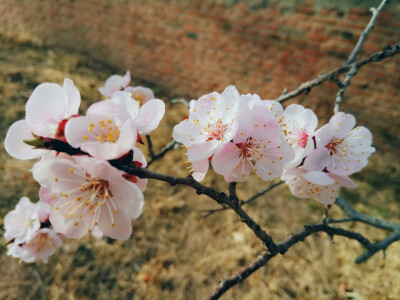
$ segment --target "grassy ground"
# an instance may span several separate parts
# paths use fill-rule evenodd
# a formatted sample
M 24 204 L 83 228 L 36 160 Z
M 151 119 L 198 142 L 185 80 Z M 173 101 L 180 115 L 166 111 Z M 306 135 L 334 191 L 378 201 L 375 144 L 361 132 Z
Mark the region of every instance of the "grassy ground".
M 189 189 L 150 181 L 145 194 L 145 207 L 142 216 L 133 222 L 133 236 L 125 242 L 87 237 L 80 240 L 65 240 L 64 247 L 53 256 L 48 264 L 24 264 L 7 256 L 4 244 L 0 249 L 0 299 L 202 299 L 212 291 L 220 279 L 231 275 L 241 267 L 252 261 L 263 250 L 260 243 L 232 212 L 217 213 L 207 218 L 199 218 L 201 210 L 218 207 L 204 196 L 198 196 Z M 355 242 L 336 236 L 333 243 L 326 235 L 316 235 L 295 246 L 284 256 L 277 257 L 243 283 L 227 293 L 225 299 L 400 299 L 400 243 L 391 246 L 386 253 L 386 260 L 381 252 L 362 265 L 355 265 L 352 260 L 364 250 Z M 21 196 L 26 195 L 37 201 L 38 186 L 33 180 L 29 171 L 32 163 L 13 160 L 6 153 L 2 144 L 9 124 L 24 117 L 24 106 L 34 87 L 45 80 L 61 84 L 65 76 L 71 78 L 81 91 L 84 111 L 89 103 L 100 99 L 97 89 L 109 75 L 116 72 L 111 67 L 89 60 L 86 56 L 57 49 L 42 48 L 25 43 L 18 43 L 0 36 L 0 175 L 0 222 L 9 209 L 13 208 Z M 369 166 L 354 177 L 359 186 L 357 190 L 343 191 L 342 195 L 361 211 L 392 220 L 400 220 L 400 160 L 394 155 L 377 153 L 372 156 Z M 315 202 L 293 198 L 285 186 L 280 187 L 245 208 L 279 242 L 304 224 L 319 221 L 322 215 L 322 207 Z M 152 137 L 156 148 L 160 148 L 171 139 L 172 126 L 181 120 L 187 109 L 180 104 L 168 104 L 166 117 Z M 175 150 L 150 168 L 154 170 L 180 176 L 186 175 L 181 150 Z M 253 178 L 247 182 L 239 185 L 239 195 L 243 200 L 268 186 Z M 360 224 L 348 224 L 342 226 L 362 232 L 373 240 L 383 238 L 386 233 Z M 210 172 L 204 183 L 215 186 L 220 190 L 226 190 L 226 184 Z M 155 86 L 157 96 L 165 99 L 171 95 Z M 340 209 L 334 208 L 331 216 L 341 217 Z

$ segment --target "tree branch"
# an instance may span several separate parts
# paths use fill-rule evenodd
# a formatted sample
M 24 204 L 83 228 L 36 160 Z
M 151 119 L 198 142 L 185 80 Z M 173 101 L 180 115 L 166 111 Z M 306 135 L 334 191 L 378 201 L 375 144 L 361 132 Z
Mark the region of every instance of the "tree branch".
M 277 244 L 277 253 L 263 253 L 255 260 L 236 274 L 227 279 L 223 280 L 215 290 L 212 295 L 209 296 L 208 300 L 212 300 L 219 299 L 224 293 L 237 284 L 241 282 L 267 263 L 272 258 L 279 254 L 284 254 L 293 246 L 297 243 L 305 240 L 305 238 L 314 233 L 319 232 L 324 232 L 331 236 L 337 235 L 346 237 L 355 240 L 368 249 L 373 247 L 369 240 L 359 233 L 348 231 L 344 229 L 330 226 L 325 224 L 313 224 L 304 226 L 304 228 L 286 240 Z
M 155 155 L 153 151 L 153 147 L 152 142 L 150 136 L 151 135 L 146 135 L 146 139 L 148 147 L 148 151 L 151 159 L 154 159 Z
M 303 83 L 296 89 L 292 91 L 282 95 L 274 100 L 281 102 L 283 102 L 293 98 L 303 93 L 309 92 L 312 88 L 321 84 L 326 81 L 330 81 L 334 80 L 339 75 L 349 71 L 351 66 L 347 64 L 343 64 L 343 65 L 336 69 L 330 72 L 320 75 L 316 78 L 312 80 Z M 365 65 L 373 62 L 377 62 L 381 61 L 386 58 L 391 57 L 395 55 L 400 52 L 400 43 L 398 43 L 393 45 L 384 47 L 382 51 L 376 53 L 367 58 L 366 58 L 354 63 L 357 67 L 358 70 Z
M 166 146 L 162 148 L 162 149 L 159 153 L 155 154 L 152 155 L 151 158 L 147 164 L 147 168 L 148 167 L 157 160 L 161 158 L 167 153 L 174 148 L 177 144 L 177 142 L 173 140 L 166 144 Z
M 377 19 L 384 6 L 390 1 L 388 0 L 383 0 L 377 9 L 371 7 L 372 16 L 368 24 L 364 30 L 361 34 L 359 39 L 355 47 L 350 55 L 348 60 L 346 64 L 351 66 L 337 94 L 335 103 L 334 112 L 336 113 L 340 111 L 340 105 L 342 104 L 344 95 L 346 89 L 350 84 L 351 79 L 357 74 L 359 66 L 354 62 L 366 39 L 369 33 L 374 27 Z
M 365 261 L 371 257 L 376 253 L 381 250 L 384 251 L 393 243 L 399 240 L 400 240 L 400 231 L 395 231 L 387 237 L 381 241 L 371 245 L 365 252 L 355 259 L 355 264 L 359 264 Z
M 346 221 L 358 221 L 381 229 L 393 231 L 400 231 L 400 224 L 395 223 L 390 221 L 384 220 L 379 219 L 369 215 L 357 212 L 354 208 L 343 199 L 341 198 L 337 198 L 335 202 L 343 211 L 350 219 L 346 219 Z M 332 220 L 329 221 L 332 223 Z
M 272 184 L 267 188 L 260 192 L 254 195 L 248 199 L 244 201 L 239 201 L 239 203 L 241 206 L 246 205 L 252 202 L 273 189 L 284 183 L 283 181 L 279 181 L 278 183 Z M 223 207 L 215 209 L 206 210 L 202 211 L 206 213 L 201 217 L 204 218 L 205 218 L 217 212 L 219 212 L 224 211 L 229 209 L 229 207 L 223 206 Z

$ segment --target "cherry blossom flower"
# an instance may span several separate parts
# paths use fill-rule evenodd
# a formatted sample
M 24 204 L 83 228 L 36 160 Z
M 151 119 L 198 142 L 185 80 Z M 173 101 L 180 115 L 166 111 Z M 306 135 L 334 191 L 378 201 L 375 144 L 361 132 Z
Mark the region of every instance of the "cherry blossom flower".
M 19 202 L 16 206 L 14 210 L 10 211 L 4 218 L 4 227 L 5 229 L 4 238 L 8 241 L 14 240 L 15 243 L 18 244 L 25 242 L 31 239 L 36 231 L 40 228 L 40 220 L 38 212 L 38 204 L 30 202 L 30 199 L 26 197 L 22 197 Z
M 17 244 L 14 240 L 14 242 L 7 245 L 8 250 L 7 254 L 13 257 L 18 258 L 27 263 L 32 263 L 40 260 L 45 263 L 49 262 L 48 261 L 48 257 L 54 254 L 56 248 L 61 247 L 62 243 L 61 239 L 54 230 L 47 228 L 43 228 L 34 232 L 34 233 L 31 239 L 22 244 Z
M 356 122 L 354 116 L 340 112 L 334 115 L 327 124 L 320 128 L 316 133 L 316 149 L 305 159 L 305 168 L 309 170 L 322 170 L 325 168 L 332 173 L 345 176 L 360 171 L 368 162 L 368 158 L 376 149 L 371 147 L 372 139 L 372 134 L 367 128 L 360 126 L 353 129 Z
M 37 149 L 24 143 L 23 140 L 32 140 L 32 133 L 40 136 L 52 138 L 64 139 L 63 132 L 65 124 L 70 117 L 77 114 L 81 100 L 79 91 L 70 79 L 65 79 L 62 87 L 54 83 L 44 83 L 39 85 L 33 92 L 26 104 L 26 115 L 24 120 L 18 121 L 11 125 L 6 136 L 4 145 L 7 152 L 16 159 L 32 159 L 41 157 L 48 150 Z
M 292 160 L 294 156 L 294 151 L 290 145 L 286 142 L 280 131 L 280 125 L 275 111 L 269 108 L 274 106 L 269 106 L 262 102 L 249 106 L 243 105 L 240 110 L 238 116 L 238 128 L 237 132 L 233 138 L 233 142 L 228 143 L 217 150 L 213 157 L 212 162 L 213 167 L 216 172 L 225 176 L 225 180 L 229 182 L 234 182 L 246 181 L 252 169 L 258 175 L 259 179 L 266 180 L 271 180 L 282 175 L 284 164 Z
M 96 236 L 106 235 L 112 238 L 126 240 L 132 233 L 131 220 L 136 218 L 141 214 L 143 203 L 143 195 L 139 186 L 123 177 L 124 173 L 111 166 L 108 162 L 85 156 L 74 157 L 75 162 L 69 159 L 57 158 L 44 159 L 36 163 L 32 170 L 35 180 L 52 193 L 55 200 L 50 213 L 50 221 L 56 232 L 62 233 L 71 238 L 79 238 L 89 232 Z
M 133 100 L 129 92 L 124 91 L 116 92 L 112 97 L 110 101 L 119 105 L 125 108 L 128 112 L 140 135 L 148 135 L 149 133 L 157 128 L 165 113 L 165 105 L 163 101 L 158 99 L 151 99 L 141 106 L 139 101 Z
M 123 90 L 129 86 L 130 84 L 131 78 L 130 71 L 126 71 L 126 74 L 123 76 L 117 75 L 113 75 L 108 78 L 105 83 L 105 86 L 99 88 L 100 93 L 107 98 L 112 97 L 115 92 Z
M 71 119 L 67 124 L 65 128 L 65 135 L 68 142 L 72 147 L 79 148 L 96 158 L 107 160 L 118 158 L 129 152 L 136 142 L 137 135 L 137 131 L 133 123 L 127 110 L 123 107 L 115 103 L 108 101 L 103 101 L 92 104 L 87 111 L 86 116 L 78 117 Z
M 222 146 L 230 141 L 237 131 L 237 124 L 236 115 L 238 110 L 240 99 L 240 95 L 234 86 L 228 86 L 222 94 L 215 92 L 200 97 L 197 101 L 193 100 L 190 103 L 190 112 L 189 117 L 174 127 L 173 132 L 173 136 L 176 141 L 183 144 L 187 149 L 188 160 L 193 163 L 199 161 L 204 161 L 213 155 L 218 147 Z
M 348 177 L 320 171 L 309 171 L 303 168 L 293 168 L 285 171 L 281 177 L 281 178 L 289 187 L 293 195 L 294 195 L 300 198 L 312 198 L 326 205 L 334 204 L 335 199 L 339 196 L 339 187 L 355 188 L 356 184 Z
M 315 134 L 315 130 L 318 124 L 318 119 L 314 112 L 310 109 L 306 109 L 302 106 L 297 104 L 291 104 L 284 111 L 283 117 L 280 121 L 282 129 L 286 137 L 286 139 L 295 151 L 295 155 L 294 159 L 286 164 L 285 167 L 287 169 L 295 167 L 301 163 L 304 158 L 314 150 L 314 143 L 313 138 Z
M 131 97 L 132 98 L 137 101 L 141 104 L 143 105 L 144 104 L 150 100 L 155 98 L 154 92 L 149 88 L 141 86 L 137 86 L 133 87 L 129 86 L 125 88 L 124 91 L 129 92 Z

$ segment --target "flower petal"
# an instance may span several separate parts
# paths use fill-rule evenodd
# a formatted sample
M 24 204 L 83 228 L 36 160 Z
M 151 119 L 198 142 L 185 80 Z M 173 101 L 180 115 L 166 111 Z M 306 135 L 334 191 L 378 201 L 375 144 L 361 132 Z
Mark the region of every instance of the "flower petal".
M 33 159 L 41 157 L 45 153 L 49 150 L 37 149 L 24 143 L 23 140 L 29 140 L 33 139 L 33 137 L 29 126 L 25 120 L 21 120 L 12 124 L 8 130 L 4 143 L 5 150 L 14 158 L 24 160 Z
M 138 117 L 135 121 L 139 134 L 147 135 L 152 131 L 157 128 L 164 115 L 165 111 L 165 105 L 163 101 L 158 99 L 153 99 L 148 101 L 140 108 Z

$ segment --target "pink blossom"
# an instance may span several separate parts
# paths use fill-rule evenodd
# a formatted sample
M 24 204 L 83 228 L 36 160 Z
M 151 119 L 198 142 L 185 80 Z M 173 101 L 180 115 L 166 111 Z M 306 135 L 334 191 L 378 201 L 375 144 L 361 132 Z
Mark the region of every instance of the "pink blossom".
M 31 239 L 22 244 L 17 244 L 15 241 L 7 246 L 8 250 L 7 254 L 16 258 L 19 258 L 23 261 L 27 263 L 32 263 L 40 260 L 45 263 L 49 262 L 48 261 L 48 257 L 54 254 L 56 248 L 61 247 L 62 243 L 60 237 L 56 234 L 54 230 L 47 228 L 43 228 L 36 231 L 31 238 Z
M 137 101 L 131 97 L 130 93 L 124 91 L 116 92 L 112 97 L 110 101 L 119 105 L 123 107 L 130 114 L 132 122 L 134 123 L 140 135 L 148 135 L 149 133 L 157 128 L 164 115 L 165 111 L 165 105 L 163 101 L 158 99 L 151 99 L 141 106 L 139 101 Z
M 280 131 L 280 125 L 275 111 L 270 109 L 272 102 L 270 107 L 263 102 L 259 102 L 248 106 L 243 104 L 238 115 L 238 130 L 233 138 L 233 142 L 228 143 L 218 149 L 212 159 L 212 163 L 213 167 L 216 172 L 225 176 L 225 180 L 229 182 L 234 182 L 246 181 L 252 169 L 261 180 L 271 180 L 282 175 L 283 169 L 285 163 L 292 160 L 294 156 L 294 151 L 290 145 L 286 142 Z M 275 105 L 279 106 L 279 102 Z
M 237 124 L 236 115 L 238 110 L 240 99 L 240 95 L 234 86 L 228 86 L 222 94 L 215 92 L 202 96 L 197 101 L 193 100 L 190 103 L 190 112 L 189 117 L 174 127 L 173 132 L 173 136 L 176 141 L 183 144 L 187 149 L 188 160 L 192 162 L 203 161 L 213 155 L 218 147 L 223 146 L 231 140 L 237 131 Z
M 130 93 L 132 98 L 137 101 L 141 104 L 143 105 L 144 104 L 150 100 L 155 98 L 154 92 L 149 88 L 148 88 L 141 86 L 137 86 L 133 87 L 129 86 L 123 90 Z
M 338 196 L 340 187 L 355 188 L 356 186 L 354 182 L 348 177 L 320 171 L 309 171 L 303 168 L 293 168 L 285 171 L 281 177 L 281 178 L 289 187 L 293 195 L 294 195 L 300 198 L 312 198 L 326 205 L 333 204 L 335 200 Z
M 295 155 L 294 159 L 285 165 L 286 169 L 292 168 L 300 164 L 304 158 L 314 150 L 314 143 L 313 138 L 315 134 L 315 130 L 318 124 L 318 120 L 317 117 L 312 110 L 306 109 L 302 106 L 297 104 L 290 104 L 285 110 L 282 118 L 280 122 L 283 131 L 285 135 L 286 139 L 295 151 Z
M 133 123 L 127 110 L 123 107 L 115 103 L 108 101 L 102 101 L 91 105 L 87 111 L 86 116 L 78 117 L 71 119 L 67 124 L 65 128 L 65 135 L 69 144 L 86 152 L 96 158 L 107 160 L 118 158 L 129 152 L 136 142 L 137 135 L 137 131 Z
M 108 78 L 105 83 L 105 87 L 100 87 L 99 90 L 102 95 L 106 97 L 112 97 L 112 96 L 115 92 L 123 90 L 129 86 L 130 84 L 131 78 L 130 71 L 126 71 L 126 74 L 123 76 L 117 75 L 113 75 Z
M 360 171 L 368 162 L 368 157 L 376 150 L 371 146 L 372 140 L 372 133 L 366 128 L 361 126 L 353 129 L 355 125 L 355 119 L 352 115 L 339 112 L 334 115 L 327 124 L 319 129 L 316 133 L 316 149 L 305 159 L 305 167 L 309 170 L 322 170 L 325 168 L 332 173 L 345 176 Z
M 145 181 L 137 185 L 130 180 L 123 178 L 124 173 L 112 167 L 108 162 L 85 156 L 74 157 L 75 162 L 67 159 L 59 158 L 44 159 L 36 163 L 32 170 L 33 176 L 39 183 L 53 194 L 54 203 L 50 213 L 50 221 L 56 232 L 62 233 L 71 238 L 79 238 L 89 232 L 96 236 L 106 235 L 112 238 L 126 240 L 132 233 L 131 220 L 136 218 L 141 214 L 143 203 L 143 196 L 140 186 L 144 189 Z
M 18 121 L 11 125 L 7 133 L 4 144 L 7 152 L 16 159 L 31 159 L 40 157 L 48 150 L 37 149 L 24 143 L 23 140 L 30 140 L 33 138 L 32 133 L 40 136 L 52 138 L 63 138 L 61 132 L 67 119 L 73 115 L 77 114 L 81 100 L 79 92 L 71 80 L 65 78 L 63 87 L 53 83 L 44 83 L 39 85 L 33 92 L 26 104 L 26 115 L 24 120 Z
M 4 227 L 5 229 L 4 238 L 8 241 L 14 240 L 18 244 L 25 242 L 31 239 L 36 231 L 40 228 L 40 220 L 38 212 L 38 205 L 34 203 L 30 202 L 30 199 L 26 197 L 22 197 L 19 202 L 16 206 L 14 210 L 10 211 L 4 218 Z

